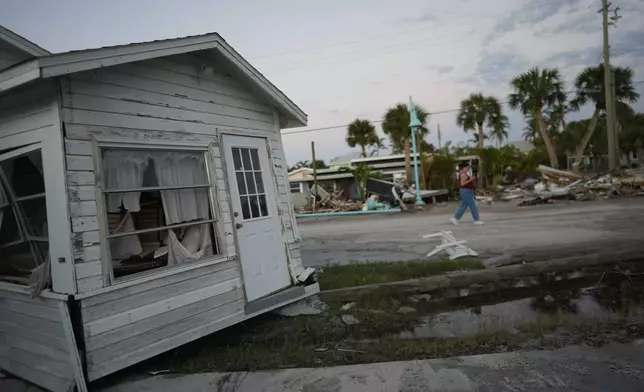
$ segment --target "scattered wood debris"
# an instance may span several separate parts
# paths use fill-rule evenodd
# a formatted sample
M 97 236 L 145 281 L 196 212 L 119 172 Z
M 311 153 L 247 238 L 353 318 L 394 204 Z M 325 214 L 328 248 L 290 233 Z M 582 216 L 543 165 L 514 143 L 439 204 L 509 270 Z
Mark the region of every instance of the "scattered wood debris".
M 583 177 L 579 174 L 540 165 L 538 169 L 541 174 L 541 178 L 528 178 L 520 184 L 502 185 L 497 186 L 496 200 L 506 201 L 517 200 L 519 206 L 527 206 L 550 203 L 554 200 L 564 200 L 585 201 L 617 197 L 638 196 L 644 189 L 644 168 L 627 170 L 600 175 Z

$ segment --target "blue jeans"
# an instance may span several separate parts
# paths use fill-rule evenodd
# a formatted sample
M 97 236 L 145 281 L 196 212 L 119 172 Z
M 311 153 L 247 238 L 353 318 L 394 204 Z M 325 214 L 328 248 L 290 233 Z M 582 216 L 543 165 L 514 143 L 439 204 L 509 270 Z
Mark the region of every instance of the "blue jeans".
M 461 188 L 459 192 L 461 201 L 458 209 L 454 217 L 456 220 L 460 220 L 465 212 L 467 208 L 469 208 L 473 217 L 474 221 L 479 221 L 479 215 L 474 196 L 474 193 L 472 189 Z

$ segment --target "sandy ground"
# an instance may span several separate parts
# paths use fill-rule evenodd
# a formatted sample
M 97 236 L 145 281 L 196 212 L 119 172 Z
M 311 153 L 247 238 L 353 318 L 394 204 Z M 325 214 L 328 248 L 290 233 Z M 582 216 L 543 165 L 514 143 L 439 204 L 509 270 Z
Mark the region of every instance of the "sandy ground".
M 469 246 L 477 252 L 491 264 L 501 264 L 523 258 L 559 257 L 629 248 L 640 249 L 644 252 L 644 197 L 628 199 L 617 199 L 588 202 L 560 202 L 555 204 L 521 207 L 512 202 L 480 206 L 481 218 L 485 222 L 485 226 L 474 226 L 469 212 L 464 216 L 460 225 L 454 226 L 448 221 L 455 211 L 457 205 L 438 206 L 428 211 L 396 214 L 309 219 L 300 219 L 298 223 L 302 239 L 302 257 L 306 266 L 322 266 L 332 264 L 343 264 L 355 261 L 393 261 L 421 259 L 438 244 L 438 240 L 423 240 L 421 235 L 450 229 L 459 240 L 467 240 Z

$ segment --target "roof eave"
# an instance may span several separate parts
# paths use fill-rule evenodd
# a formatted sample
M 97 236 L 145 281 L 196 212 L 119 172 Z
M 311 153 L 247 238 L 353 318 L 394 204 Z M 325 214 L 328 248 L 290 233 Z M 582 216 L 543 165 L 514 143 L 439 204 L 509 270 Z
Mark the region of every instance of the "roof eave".
M 35 57 L 45 56 L 50 54 L 50 52 L 32 42 L 17 34 L 10 30 L 0 26 L 0 39 L 6 41 L 17 49 L 25 53 Z
M 286 120 L 280 127 L 285 128 L 298 127 L 307 125 L 307 115 L 284 94 L 240 55 L 218 34 L 213 33 L 207 35 L 121 46 L 50 55 L 31 61 L 26 64 L 36 64 L 38 70 L 31 69 L 28 76 L 15 69 L 27 65 L 21 64 L 0 72 L 0 91 L 4 91 L 37 78 L 50 78 L 84 71 L 185 53 L 214 49 L 235 66 L 252 84 L 256 85 L 271 104 L 278 108 Z
M 16 65 L 0 72 L 0 93 L 30 82 L 40 78 L 41 76 L 41 71 L 38 59 L 33 60 Z

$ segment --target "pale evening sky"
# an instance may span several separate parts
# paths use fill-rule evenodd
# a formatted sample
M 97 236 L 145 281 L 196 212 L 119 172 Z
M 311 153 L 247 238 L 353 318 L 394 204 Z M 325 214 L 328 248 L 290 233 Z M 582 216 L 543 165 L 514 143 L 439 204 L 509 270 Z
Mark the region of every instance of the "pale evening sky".
M 0 0 L 0 24 L 53 52 L 57 52 L 215 32 L 221 35 L 308 114 L 310 128 L 346 124 L 357 117 L 372 120 L 380 120 L 386 109 L 413 96 L 415 101 L 432 113 L 458 108 L 459 101 L 475 91 L 506 100 L 510 78 L 535 66 L 560 68 L 570 90 L 575 75 L 586 66 L 596 64 L 601 60 L 602 38 L 600 0 L 454 0 L 450 1 L 420 0 L 330 0 L 319 2 L 296 0 L 182 0 L 122 0 L 100 1 L 76 0 Z M 623 16 L 616 28 L 610 28 L 613 64 L 633 67 L 636 81 L 644 80 L 644 5 L 641 0 L 615 0 Z M 326 160 L 351 151 L 343 140 L 347 129 L 336 129 L 283 136 L 288 162 L 310 159 L 310 140 L 316 141 L 317 156 Z M 471 138 L 455 125 L 455 113 L 431 115 L 429 142 L 436 144 L 436 125 L 440 124 L 444 141 L 460 142 Z M 520 113 L 505 109 L 511 123 L 510 140 L 520 140 L 525 123 Z M 586 107 L 581 113 L 569 115 L 573 120 L 590 114 Z M 644 112 L 644 98 L 633 108 Z M 643 83 L 637 85 L 639 93 L 644 97 Z

